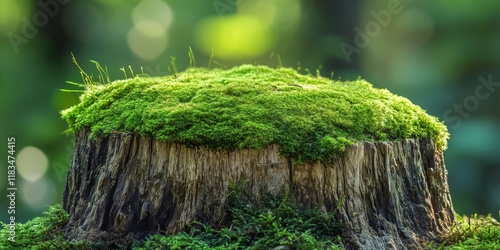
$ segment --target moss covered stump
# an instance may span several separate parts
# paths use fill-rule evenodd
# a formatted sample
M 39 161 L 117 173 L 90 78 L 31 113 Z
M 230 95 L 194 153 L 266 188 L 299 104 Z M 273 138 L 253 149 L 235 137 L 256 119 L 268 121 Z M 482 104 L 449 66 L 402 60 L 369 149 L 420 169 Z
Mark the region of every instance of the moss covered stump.
M 245 183 L 244 188 L 257 201 L 266 193 L 293 195 L 303 208 L 318 207 L 325 211 L 332 211 L 338 206 L 337 220 L 342 223 L 342 241 L 348 249 L 420 248 L 424 242 L 438 238 L 455 221 L 442 153 L 445 148 L 448 134 L 443 124 L 406 99 L 377 88 L 363 80 L 340 82 L 318 76 L 302 75 L 291 69 L 245 65 L 228 70 L 191 68 L 182 73 L 164 77 L 136 77 L 103 85 L 95 84 L 87 86 L 80 103 L 62 113 L 75 135 L 74 155 L 68 175 L 63 200 L 63 208 L 70 213 L 70 221 L 64 230 L 68 239 L 101 240 L 124 243 L 155 233 L 174 233 L 185 229 L 195 219 L 216 226 L 231 223 L 227 212 L 230 183 Z

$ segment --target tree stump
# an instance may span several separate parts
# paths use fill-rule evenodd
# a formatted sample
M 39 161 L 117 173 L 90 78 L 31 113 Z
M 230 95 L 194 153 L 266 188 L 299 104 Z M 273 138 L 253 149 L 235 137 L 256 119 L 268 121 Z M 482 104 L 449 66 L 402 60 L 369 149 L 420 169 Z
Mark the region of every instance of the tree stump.
M 284 133 L 293 137 L 298 134 L 304 142 L 298 146 L 274 133 L 266 134 L 270 128 L 263 126 L 245 127 L 249 137 L 272 136 L 261 139 L 267 143 L 214 148 L 213 138 L 201 137 L 204 141 L 181 139 L 171 139 L 198 125 L 182 126 L 177 125 L 186 122 L 186 103 L 197 98 L 196 94 L 174 105 L 182 107 L 182 114 L 158 120 L 167 127 L 136 120 L 135 116 L 113 117 L 118 113 L 112 106 L 131 95 L 142 100 L 149 96 L 138 96 L 127 84 L 124 95 L 112 85 L 88 90 L 80 105 L 63 114 L 75 131 L 74 152 L 63 197 L 63 208 L 70 213 L 70 220 L 65 229 L 67 238 L 74 240 L 104 241 L 129 244 L 133 239 L 141 239 L 153 233 L 175 233 L 185 229 L 195 219 L 216 226 L 227 221 L 229 183 L 246 183 L 245 190 L 257 201 L 265 194 L 290 193 L 305 208 L 319 207 L 324 211 L 332 211 L 339 206 L 336 217 L 342 224 L 342 241 L 347 249 L 420 249 L 426 241 L 436 239 L 450 227 L 455 219 L 447 182 L 447 174 L 442 153 L 443 130 L 431 127 L 434 121 L 418 108 L 410 105 L 413 116 L 405 117 L 405 122 L 427 130 L 419 130 L 409 126 L 409 131 L 421 131 L 409 138 L 396 138 L 397 133 L 405 134 L 397 121 L 389 120 L 374 112 L 379 109 L 391 114 L 394 100 L 380 103 L 358 106 L 364 99 L 349 100 L 352 110 L 331 113 L 332 117 L 351 114 L 361 124 L 363 118 L 356 111 L 370 109 L 368 116 L 384 120 L 383 130 L 372 131 L 367 128 L 343 127 L 335 123 L 335 133 L 331 134 L 323 127 L 311 140 L 311 133 Z M 270 86 L 269 91 L 279 99 L 280 91 L 302 93 L 312 88 L 303 78 L 298 89 L 285 83 Z M 273 107 L 273 116 L 258 113 L 271 121 L 287 121 L 278 105 Z M 122 124 L 129 119 L 137 124 L 150 125 L 158 131 L 168 131 L 161 134 Z M 162 117 L 156 110 L 141 106 L 144 111 L 141 117 Z M 215 120 L 205 134 L 215 133 L 223 121 Z M 232 144 L 231 138 L 222 133 L 213 137 L 223 143 Z M 232 71 L 244 76 L 253 66 L 245 66 Z M 313 109 L 323 102 L 313 97 L 308 105 Z M 199 117 L 200 124 L 216 118 L 205 114 Z M 361 137 L 350 137 L 343 131 L 360 132 Z M 106 93 L 110 93 L 112 101 L 99 102 Z M 247 126 L 249 122 L 242 124 L 231 124 L 235 130 Z M 380 141 L 381 131 L 393 139 Z M 152 103 L 167 98 L 160 93 Z M 226 96 L 231 88 L 217 90 Z M 135 78 L 128 81 L 132 86 L 139 85 Z M 181 75 L 169 81 L 185 81 Z M 286 129 L 276 122 L 273 128 Z M 86 117 L 77 116 L 83 112 L 90 112 Z M 188 73 L 188 82 L 196 77 Z M 236 92 L 236 101 L 244 94 Z M 232 103 L 237 107 L 250 104 Z M 300 112 L 302 116 L 308 117 L 309 112 Z M 225 75 L 226 79 L 235 80 L 233 76 Z M 395 133 L 386 124 L 393 124 Z M 328 116 L 320 118 L 331 123 Z M 257 99 L 258 105 L 268 105 Z M 249 141 L 238 136 L 238 141 Z M 315 127 L 310 131 L 318 131 L 320 127 Z M 311 90 L 321 95 L 325 92 Z M 209 103 L 215 102 L 212 95 Z M 87 122 L 89 116 L 95 120 Z M 148 91 L 143 85 L 140 90 Z M 329 84 L 331 80 L 321 79 Z M 339 133 L 337 127 L 344 129 Z M 105 127 L 101 122 L 108 122 Z

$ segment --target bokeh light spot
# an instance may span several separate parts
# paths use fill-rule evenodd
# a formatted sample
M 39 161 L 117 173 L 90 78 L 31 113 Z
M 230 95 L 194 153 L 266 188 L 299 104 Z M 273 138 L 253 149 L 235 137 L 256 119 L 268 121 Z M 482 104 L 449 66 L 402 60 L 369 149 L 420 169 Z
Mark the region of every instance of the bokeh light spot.
M 250 15 L 259 19 L 263 24 L 267 26 L 271 25 L 274 20 L 276 16 L 277 9 L 277 5 L 275 1 L 261 0 L 257 0 L 253 1 L 243 1 L 238 7 L 238 14 L 243 15 Z
M 252 16 L 260 20 L 264 25 L 273 27 L 274 31 L 283 34 L 291 33 L 299 26 L 302 9 L 299 0 L 276 0 L 272 1 L 264 0 L 254 0 L 252 1 L 243 1 L 238 6 L 238 14 Z
M 274 37 L 270 31 L 266 29 L 265 25 L 256 18 L 249 16 L 234 15 L 232 16 L 227 16 L 223 19 L 215 17 L 204 19 L 196 26 L 194 34 L 197 44 L 206 54 L 210 54 L 213 48 L 215 57 L 226 59 L 245 59 L 257 57 L 269 51 L 274 44 Z
M 14 31 L 20 25 L 20 21 L 23 16 L 27 16 L 30 13 L 31 9 L 29 2 L 13 0 L 2 0 L 0 3 L 0 32 L 5 33 Z M 20 32 L 15 32 L 18 33 Z
M 146 60 L 153 60 L 160 56 L 167 47 L 167 31 L 172 21 L 173 16 L 170 7 L 164 2 L 157 0 L 143 0 L 135 7 L 132 13 L 132 18 L 134 25 L 127 35 L 128 44 L 131 50 L 139 57 Z
M 28 146 L 20 150 L 17 157 L 17 170 L 20 175 L 25 179 L 31 182 L 37 181 L 39 179 L 44 175 L 48 167 L 48 159 L 42 151 L 35 147 Z
M 127 38 L 128 44 L 131 50 L 138 56 L 143 59 L 148 60 L 153 60 L 162 54 L 165 49 L 167 45 L 167 35 L 163 32 L 158 32 L 158 26 L 151 22 L 145 21 L 137 25 L 132 28 L 129 32 Z
M 23 182 L 21 187 L 23 200 L 33 209 L 45 209 L 47 205 L 53 204 L 55 200 L 55 188 L 51 180 L 47 178 L 42 178 L 35 182 Z
M 157 23 L 152 21 L 144 20 L 146 21 L 143 21 L 136 23 L 135 28 L 141 32 L 145 35 L 152 37 L 160 37 L 165 34 L 165 30 Z
M 170 25 L 172 21 L 172 17 L 173 17 L 171 8 L 164 2 L 159 0 L 143 0 L 135 7 L 132 14 L 132 18 L 135 25 L 143 21 L 151 21 L 156 23 L 166 31 Z

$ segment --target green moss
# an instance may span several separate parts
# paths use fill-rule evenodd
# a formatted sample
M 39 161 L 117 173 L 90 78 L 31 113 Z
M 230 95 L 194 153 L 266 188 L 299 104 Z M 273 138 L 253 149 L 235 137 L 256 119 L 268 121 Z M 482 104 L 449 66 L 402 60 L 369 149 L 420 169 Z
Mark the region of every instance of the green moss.
M 439 149 L 445 149 L 448 136 L 447 128 L 434 117 L 427 115 L 425 111 L 404 98 L 393 94 L 386 90 L 374 88 L 370 83 L 360 79 L 348 82 L 335 81 L 325 78 L 302 75 L 289 68 L 274 69 L 264 66 L 244 65 L 227 70 L 198 68 L 191 68 L 174 76 L 158 77 L 137 77 L 108 84 L 87 86 L 80 103 L 62 112 L 62 116 L 73 130 L 90 128 L 93 135 L 106 135 L 114 131 L 131 132 L 154 137 L 162 141 L 180 143 L 191 146 L 204 145 L 214 149 L 225 149 L 262 148 L 274 143 L 281 145 L 283 155 L 302 161 L 329 160 L 343 153 L 348 145 L 363 140 L 377 141 L 396 140 L 404 138 L 432 138 Z
M 61 205 L 57 205 L 50 207 L 43 217 L 37 217 L 25 223 L 17 223 L 15 229 L 15 242 L 8 240 L 10 233 L 9 227 L 4 223 L 0 222 L 0 249 L 6 250 L 13 249 L 22 249 L 43 250 L 47 249 L 74 250 L 101 249 L 108 249 L 101 244 L 79 241 L 75 241 L 71 242 L 64 239 L 62 229 L 69 222 L 69 215 L 63 210 Z
M 268 195 L 259 202 L 252 201 L 249 195 L 238 190 L 234 190 L 229 196 L 230 204 L 229 208 L 230 220 L 222 228 L 217 228 L 198 222 L 193 222 L 188 230 L 172 235 L 154 234 L 145 239 L 132 242 L 132 246 L 114 245 L 116 244 L 108 242 L 70 241 L 65 239 L 62 228 L 68 223 L 69 215 L 58 205 L 51 207 L 45 216 L 35 218 L 24 224 L 18 224 L 15 244 L 7 240 L 9 231 L 6 225 L 0 231 L 0 249 L 4 250 L 17 249 L 47 250 L 51 249 L 64 250 L 132 249 L 136 250 L 157 249 L 250 249 L 271 249 L 278 246 L 287 246 L 293 249 L 341 249 L 340 233 L 340 224 L 335 221 L 332 213 L 323 213 L 318 209 L 304 210 L 290 197 L 283 197 Z
M 457 223 L 443 238 L 443 243 L 434 247 L 431 245 L 430 249 L 457 250 L 473 249 L 486 250 L 500 249 L 500 223 L 494 219 L 491 215 L 486 216 L 478 216 L 477 214 L 471 217 L 457 215 Z
M 291 196 L 266 195 L 260 202 L 256 202 L 241 190 L 234 189 L 229 196 L 230 206 L 229 210 L 230 220 L 223 228 L 215 228 L 199 222 L 192 223 L 189 230 L 172 235 L 154 235 L 149 237 L 143 242 L 135 242 L 134 250 L 159 249 L 204 249 L 208 250 L 227 249 L 274 249 L 281 246 L 287 249 L 343 249 L 340 236 L 342 225 L 334 219 L 335 212 L 325 213 L 318 209 L 303 210 Z
M 145 240 L 133 242 L 133 249 L 139 250 L 144 249 L 269 249 L 281 245 L 290 246 L 294 249 L 343 249 L 339 236 L 342 225 L 335 222 L 333 213 L 324 214 L 318 210 L 302 210 L 293 200 L 273 196 L 269 196 L 260 203 L 251 203 L 237 192 L 233 192 L 230 197 L 231 203 L 229 210 L 231 217 L 231 226 L 218 229 L 199 223 L 193 223 L 190 230 L 173 235 L 152 235 Z M 64 238 L 62 229 L 68 222 L 69 216 L 60 205 L 50 207 L 43 217 L 37 217 L 23 224 L 16 224 L 16 243 L 8 240 L 10 232 L 8 226 L 0 221 L 0 249 L 31 249 L 35 250 L 54 249 L 82 250 L 95 249 L 110 249 L 110 244 L 102 242 L 68 241 Z M 490 216 L 483 217 L 475 215 L 471 218 L 456 215 L 459 223 L 443 236 L 443 242 L 430 242 L 426 248 L 431 249 L 482 249 L 480 250 L 500 249 L 500 223 Z

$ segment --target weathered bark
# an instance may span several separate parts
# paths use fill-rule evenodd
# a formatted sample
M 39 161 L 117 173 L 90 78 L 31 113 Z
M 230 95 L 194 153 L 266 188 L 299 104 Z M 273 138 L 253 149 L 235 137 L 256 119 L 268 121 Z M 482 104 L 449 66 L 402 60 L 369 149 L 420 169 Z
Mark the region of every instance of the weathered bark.
M 360 142 L 348 148 L 347 156 L 330 163 L 319 162 L 315 164 L 292 165 L 290 160 L 280 155 L 278 144 L 259 150 L 214 151 L 202 146 L 191 148 L 179 144 L 167 143 L 133 134 L 117 133 L 96 140 L 90 139 L 88 131 L 80 131 L 75 134 L 75 152 L 68 176 L 62 205 L 71 215 L 65 234 L 71 239 L 125 241 L 159 232 L 173 233 L 183 229 L 195 219 L 218 225 L 226 219 L 227 200 L 230 182 L 246 182 L 246 188 L 256 200 L 263 194 L 292 191 L 298 201 L 306 207 L 318 206 L 327 211 L 331 211 L 343 200 L 336 217 L 343 222 L 343 242 L 348 249 L 379 249 L 419 249 L 424 241 L 434 239 L 448 228 L 455 219 L 448 187 L 446 173 L 442 153 L 436 150 L 431 140 L 408 139 L 395 142 Z

